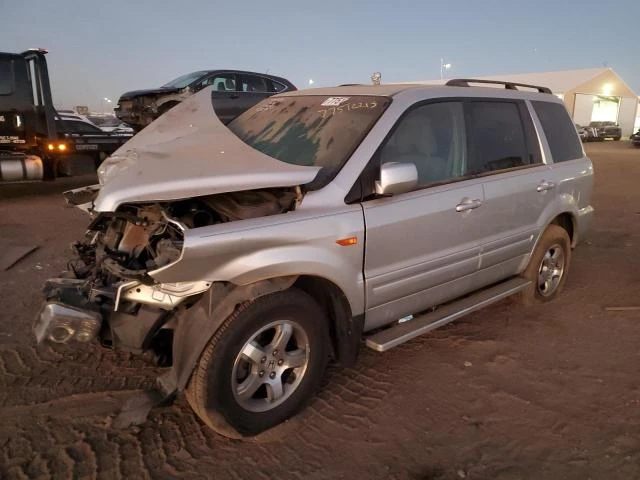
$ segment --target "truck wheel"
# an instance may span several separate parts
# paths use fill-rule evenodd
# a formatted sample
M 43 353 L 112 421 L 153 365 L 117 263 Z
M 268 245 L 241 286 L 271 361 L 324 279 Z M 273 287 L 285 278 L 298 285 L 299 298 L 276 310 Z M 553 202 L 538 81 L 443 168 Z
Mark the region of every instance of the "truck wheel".
M 243 303 L 224 322 L 205 349 L 192 375 L 186 390 L 186 398 L 197 415 L 210 427 L 222 435 L 233 438 L 255 435 L 280 423 L 295 414 L 313 394 L 321 381 L 328 359 L 328 343 L 327 321 L 315 300 L 305 293 L 295 289 L 289 289 Z
M 613 137 L 614 142 L 615 141 L 619 141 L 621 140 L 621 136 L 615 136 L 617 137 Z
M 554 299 L 561 291 L 566 281 L 571 259 L 571 249 L 569 236 L 565 229 L 557 225 L 550 225 L 542 235 L 532 255 L 529 263 L 521 277 L 531 280 L 532 284 L 520 293 L 520 299 L 523 304 L 528 305 L 548 302 Z

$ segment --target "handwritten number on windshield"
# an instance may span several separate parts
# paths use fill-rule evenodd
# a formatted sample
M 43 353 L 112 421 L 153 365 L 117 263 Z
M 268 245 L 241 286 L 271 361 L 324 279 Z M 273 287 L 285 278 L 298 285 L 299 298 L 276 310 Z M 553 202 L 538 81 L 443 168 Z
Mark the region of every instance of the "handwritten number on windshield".
M 372 102 L 364 102 L 352 103 L 339 106 L 322 109 L 317 111 L 323 119 L 334 116 L 340 113 L 347 111 L 353 111 L 364 108 L 367 109 L 372 109 L 377 107 L 378 103 L 374 101 Z

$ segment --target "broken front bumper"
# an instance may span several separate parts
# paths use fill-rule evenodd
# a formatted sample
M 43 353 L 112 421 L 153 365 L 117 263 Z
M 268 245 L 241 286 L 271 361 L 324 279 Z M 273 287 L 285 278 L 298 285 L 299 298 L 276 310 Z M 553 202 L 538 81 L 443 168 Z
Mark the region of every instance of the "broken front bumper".
M 138 352 L 144 350 L 148 345 L 149 337 L 168 321 L 169 315 L 186 299 L 209 289 L 211 282 L 193 282 L 147 285 L 137 281 L 124 281 L 111 287 L 93 288 L 87 280 L 64 278 L 54 278 L 47 281 L 43 289 L 45 300 L 36 320 L 34 331 L 38 343 L 45 341 L 57 343 L 88 343 L 100 336 L 102 342 L 116 347 Z

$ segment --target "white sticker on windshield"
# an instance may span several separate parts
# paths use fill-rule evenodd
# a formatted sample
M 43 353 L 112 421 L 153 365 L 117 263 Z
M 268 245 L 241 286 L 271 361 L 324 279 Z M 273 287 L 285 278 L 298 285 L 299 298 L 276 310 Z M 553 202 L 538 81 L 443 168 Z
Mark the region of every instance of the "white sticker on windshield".
M 321 103 L 321 106 L 330 107 L 336 107 L 341 105 L 350 99 L 348 98 L 350 97 L 330 97 L 325 100 L 325 101 Z

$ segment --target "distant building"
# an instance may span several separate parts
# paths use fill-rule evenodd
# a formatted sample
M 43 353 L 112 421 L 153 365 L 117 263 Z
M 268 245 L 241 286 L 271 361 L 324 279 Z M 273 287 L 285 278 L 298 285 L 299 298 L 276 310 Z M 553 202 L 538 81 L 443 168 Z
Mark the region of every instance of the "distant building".
M 615 121 L 621 126 L 623 136 L 627 136 L 640 126 L 640 119 L 637 119 L 639 98 L 615 71 L 609 68 L 592 68 L 551 72 L 486 76 L 473 78 L 492 80 L 508 81 L 549 87 L 555 95 L 563 99 L 568 112 L 573 116 L 574 122 L 583 125 L 587 125 L 592 121 Z M 424 84 L 443 84 L 446 80 L 423 81 L 409 82 Z

